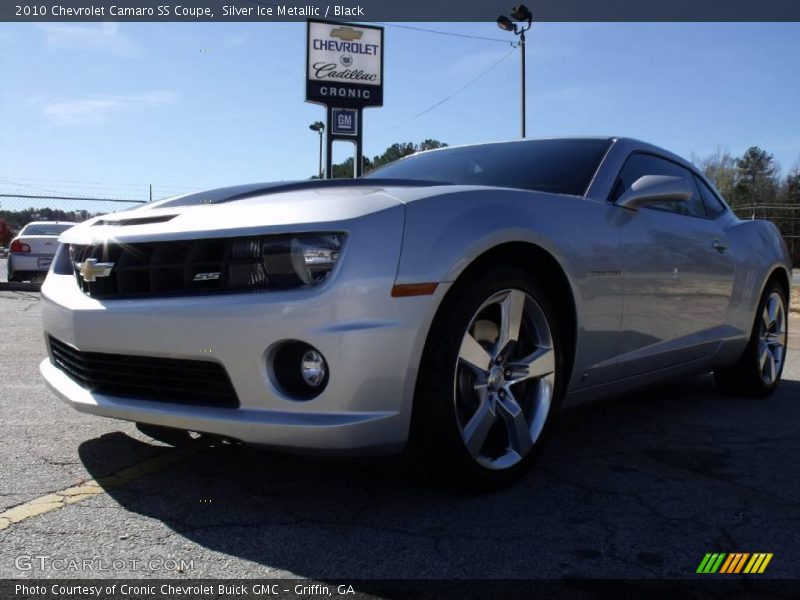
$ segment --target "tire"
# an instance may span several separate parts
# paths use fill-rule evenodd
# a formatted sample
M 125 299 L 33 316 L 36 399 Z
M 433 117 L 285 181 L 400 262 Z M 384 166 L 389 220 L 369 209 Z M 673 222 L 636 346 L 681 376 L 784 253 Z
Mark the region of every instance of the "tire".
M 408 449 L 408 455 L 415 466 L 436 483 L 469 491 L 491 491 L 510 485 L 526 472 L 540 449 L 561 397 L 563 374 L 563 353 L 559 328 L 552 305 L 542 286 L 520 268 L 497 266 L 464 282 L 457 282 L 446 298 L 430 330 L 421 361 L 415 395 Z M 502 326 L 515 320 L 503 317 L 513 314 L 521 315 L 516 343 L 512 328 Z
M 136 427 L 140 432 L 156 440 L 169 445 L 177 447 L 183 446 L 193 441 L 193 439 L 188 431 L 179 429 L 137 422 Z
M 766 397 L 772 394 L 778 386 L 785 362 L 788 327 L 788 304 L 785 290 L 775 281 L 770 281 L 766 287 L 759 303 L 748 344 L 737 363 L 714 372 L 716 384 L 726 393 L 739 396 Z

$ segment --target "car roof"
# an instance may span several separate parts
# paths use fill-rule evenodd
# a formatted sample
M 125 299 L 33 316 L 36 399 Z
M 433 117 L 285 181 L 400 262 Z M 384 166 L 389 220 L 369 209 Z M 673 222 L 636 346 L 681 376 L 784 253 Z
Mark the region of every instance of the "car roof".
M 632 137 L 616 136 L 562 136 L 529 138 L 473 143 L 432 149 L 424 152 L 436 152 L 452 148 L 477 147 L 496 144 L 533 143 L 540 141 L 575 140 L 598 141 L 608 141 L 610 145 L 620 148 L 628 152 L 637 151 L 654 153 L 669 159 L 697 173 L 697 167 L 684 158 L 663 148 Z
M 611 143 L 652 150 L 662 154 L 677 158 L 683 163 L 685 160 L 660 147 L 654 145 L 632 137 L 601 135 L 594 136 L 560 136 L 527 138 L 523 138 L 508 140 L 501 140 L 471 143 L 449 146 L 428 150 L 423 152 L 435 152 L 455 148 L 501 144 L 516 144 L 533 143 L 541 141 L 579 141 L 583 140 L 588 141 L 607 141 Z
M 557 141 L 561 140 L 568 141 L 568 140 L 577 141 L 583 140 L 590 141 L 607 141 L 612 142 L 622 138 L 611 136 L 556 136 L 554 137 L 522 138 L 507 140 L 497 140 L 445 146 L 416 153 L 417 154 L 446 150 L 456 148 L 475 147 L 492 145 L 524 143 L 529 143 L 541 141 Z

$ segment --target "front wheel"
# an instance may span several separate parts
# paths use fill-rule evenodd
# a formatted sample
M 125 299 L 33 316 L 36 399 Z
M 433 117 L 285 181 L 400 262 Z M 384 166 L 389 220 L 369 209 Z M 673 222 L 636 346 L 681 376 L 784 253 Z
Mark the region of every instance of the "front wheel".
M 431 329 L 423 356 L 416 392 L 410 444 L 410 450 L 418 465 L 438 481 L 474 490 L 496 489 L 511 483 L 525 472 L 541 445 L 544 433 L 560 397 L 562 360 L 558 323 L 547 296 L 525 271 L 515 268 L 497 268 L 452 290 Z
M 715 379 L 720 388 L 726 392 L 735 395 L 761 397 L 770 396 L 777 387 L 785 362 L 788 324 L 787 315 L 787 299 L 783 288 L 773 281 L 765 289 L 759 304 L 749 342 L 739 361 L 735 365 L 714 371 Z

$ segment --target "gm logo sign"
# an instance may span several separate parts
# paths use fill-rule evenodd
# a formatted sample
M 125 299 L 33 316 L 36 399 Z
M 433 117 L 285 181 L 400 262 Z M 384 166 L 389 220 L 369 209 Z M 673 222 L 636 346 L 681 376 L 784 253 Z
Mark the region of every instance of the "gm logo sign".
M 332 133 L 336 135 L 345 135 L 358 136 L 357 109 L 332 108 Z

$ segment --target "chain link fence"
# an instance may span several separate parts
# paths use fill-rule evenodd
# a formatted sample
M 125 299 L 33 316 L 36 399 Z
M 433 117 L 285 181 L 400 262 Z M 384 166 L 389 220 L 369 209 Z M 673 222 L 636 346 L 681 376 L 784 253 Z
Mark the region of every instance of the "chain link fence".
M 41 221 L 79 223 L 95 216 L 132 209 L 152 201 L 192 191 L 184 188 L 145 184 L 113 184 L 94 182 L 76 182 L 49 180 L 36 180 L 20 178 L 8 179 L 0 177 L 0 282 L 6 282 L 9 278 L 8 256 L 11 243 L 24 227 L 31 222 Z M 41 264 L 43 268 L 47 263 L 46 257 Z
M 740 219 L 760 219 L 769 220 L 776 224 L 786 243 L 792 258 L 792 263 L 795 268 L 800 267 L 800 205 L 784 204 L 749 204 L 736 206 L 732 209 Z

